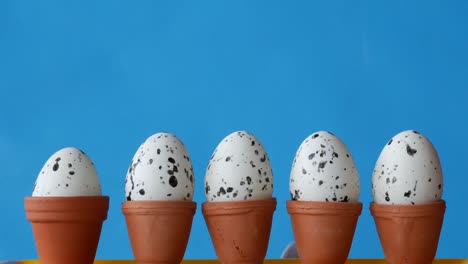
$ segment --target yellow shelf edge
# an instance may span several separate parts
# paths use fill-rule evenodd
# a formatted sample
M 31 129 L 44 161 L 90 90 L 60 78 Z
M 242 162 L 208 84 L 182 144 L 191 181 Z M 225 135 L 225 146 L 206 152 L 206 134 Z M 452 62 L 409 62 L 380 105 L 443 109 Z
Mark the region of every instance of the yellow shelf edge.
M 383 259 L 348 259 L 346 264 L 387 264 L 387 262 Z M 300 259 L 265 259 L 264 264 L 301 264 Z M 217 260 L 213 259 L 192 259 L 188 260 L 183 260 L 180 264 L 220 264 Z M 468 264 L 468 259 L 436 259 L 432 264 Z M 136 261 L 132 260 L 96 260 L 93 264 L 136 264 Z M 16 262 L 10 262 L 17 264 L 40 264 L 38 260 L 23 260 Z

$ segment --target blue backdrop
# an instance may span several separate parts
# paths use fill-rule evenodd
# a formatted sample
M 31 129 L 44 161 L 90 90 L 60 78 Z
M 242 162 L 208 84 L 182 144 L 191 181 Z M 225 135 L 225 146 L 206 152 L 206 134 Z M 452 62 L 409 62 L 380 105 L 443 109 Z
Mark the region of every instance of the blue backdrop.
M 274 195 L 278 200 L 267 258 L 277 258 L 293 236 L 285 203 L 289 199 L 288 180 L 294 154 L 302 140 L 314 131 L 329 130 L 339 136 L 353 153 L 361 178 L 361 201 L 365 205 L 357 227 L 350 257 L 359 258 L 383 257 L 376 230 L 368 209 L 371 199 L 371 174 L 381 149 L 392 136 L 406 129 L 418 129 L 432 141 L 439 153 L 445 178 L 444 198 L 448 204 L 437 257 L 468 258 L 468 227 L 466 154 L 468 129 L 468 1 L 462 1 L 122 1 L 5 1 L 0 1 L 0 187 L 0 259 L 24 259 L 37 257 L 30 224 L 25 218 L 22 197 L 30 195 L 36 177 L 47 158 L 61 147 L 74 146 L 85 150 L 96 163 L 105 195 L 111 196 L 109 217 L 104 226 L 96 258 L 130 259 L 132 254 L 120 205 L 125 198 L 124 183 L 127 167 L 138 146 L 151 134 L 162 131 L 174 133 L 185 143 L 192 158 L 196 180 L 195 202 L 204 203 L 203 180 L 208 160 L 219 141 L 234 130 L 249 130 L 261 140 L 269 153 L 275 178 Z M 215 253 L 199 207 L 198 208 L 185 258 L 215 258 Z

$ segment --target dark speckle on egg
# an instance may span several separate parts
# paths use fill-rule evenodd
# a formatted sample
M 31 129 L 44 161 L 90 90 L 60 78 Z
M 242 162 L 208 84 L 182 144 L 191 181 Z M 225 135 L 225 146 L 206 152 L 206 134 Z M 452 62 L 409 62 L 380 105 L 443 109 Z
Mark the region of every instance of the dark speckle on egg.
M 217 196 L 224 195 L 226 194 L 226 189 L 225 191 L 224 187 L 220 187 L 219 191 L 217 192 Z
M 246 178 L 248 186 L 249 185 L 250 185 L 252 181 L 251 177 L 247 176 Z M 241 184 L 242 186 L 242 181 Z
M 169 184 L 174 188 L 178 185 L 178 181 L 176 177 L 175 176 L 171 176 L 169 179 Z
M 298 190 L 294 190 L 294 194 L 291 193 L 291 196 L 292 200 L 296 200 L 300 199 L 300 191 Z
M 323 161 L 319 163 L 318 167 L 318 171 L 321 169 L 325 168 L 327 161 Z
M 409 144 L 407 144 L 406 147 L 407 154 L 410 156 L 415 156 L 413 155 L 417 153 L 417 150 L 412 148 L 411 148 Z

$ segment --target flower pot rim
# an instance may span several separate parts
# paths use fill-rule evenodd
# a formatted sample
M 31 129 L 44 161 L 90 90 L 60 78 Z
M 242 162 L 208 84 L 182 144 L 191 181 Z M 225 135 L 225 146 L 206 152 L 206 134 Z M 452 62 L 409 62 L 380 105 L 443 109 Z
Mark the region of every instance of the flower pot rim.
M 109 196 L 79 196 L 75 197 L 24 197 L 24 207 L 27 219 L 33 222 L 36 221 L 48 221 L 46 222 L 55 221 L 102 221 L 108 218 L 107 217 L 109 206 Z
M 142 201 L 128 201 L 122 202 L 121 207 L 122 213 L 125 215 L 137 214 L 140 215 L 168 214 L 189 214 L 194 215 L 197 207 L 197 202 L 185 200 L 181 201 L 178 200 L 174 201 L 165 201 L 147 200 Z
M 24 198 L 24 204 L 26 212 L 37 211 L 73 211 L 91 209 L 108 209 L 110 197 L 108 196 L 79 196 L 41 197 L 37 197 L 29 196 Z
M 198 204 L 194 201 L 190 200 L 139 200 L 135 201 L 125 201 L 121 203 L 122 207 L 134 207 L 138 206 L 145 207 L 166 206 L 175 206 L 180 207 L 178 206 L 188 207 L 192 207 L 197 205 Z
M 304 201 L 288 200 L 286 203 L 287 210 L 289 214 L 299 214 L 322 215 L 336 215 L 338 216 L 353 215 L 361 216 L 363 205 L 361 202 L 333 202 L 311 201 Z
M 446 201 L 442 200 L 432 202 L 428 203 L 411 205 L 411 204 L 396 205 L 382 204 L 378 204 L 372 201 L 369 208 L 372 215 L 377 217 L 384 216 L 412 217 L 416 217 L 427 216 L 437 214 L 442 215 L 445 213 L 446 205 Z
M 417 204 L 381 204 L 374 202 L 375 201 L 370 202 L 370 206 L 378 207 L 382 208 L 389 207 L 396 207 L 396 206 L 404 208 L 425 207 L 432 206 L 435 204 L 444 204 L 446 203 L 444 199 L 439 199 L 441 200 L 438 200 L 430 202 Z
M 275 210 L 276 208 L 277 202 L 276 198 L 272 198 L 252 200 L 233 201 L 215 202 L 204 202 L 202 205 L 202 210 L 203 214 L 208 215 L 213 215 L 236 214 L 241 214 L 246 213 L 253 209 L 268 210 Z
M 37 200 L 35 201 L 44 200 L 94 200 L 98 199 L 97 200 L 104 198 L 105 199 L 109 199 L 109 196 L 105 195 L 101 195 L 97 196 L 25 196 L 24 199 L 27 200 L 32 201 Z

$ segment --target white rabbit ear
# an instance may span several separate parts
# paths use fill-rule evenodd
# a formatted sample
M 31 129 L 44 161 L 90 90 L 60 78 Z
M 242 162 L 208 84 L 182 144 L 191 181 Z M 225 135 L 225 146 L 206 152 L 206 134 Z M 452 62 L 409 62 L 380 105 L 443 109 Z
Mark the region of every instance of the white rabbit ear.
M 296 244 L 293 240 L 293 242 L 289 243 L 287 247 L 284 250 L 281 256 L 282 259 L 287 259 L 296 258 L 300 257 L 298 255 Z

